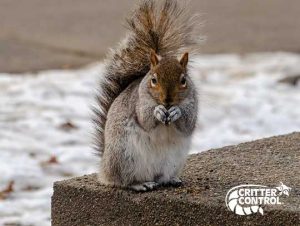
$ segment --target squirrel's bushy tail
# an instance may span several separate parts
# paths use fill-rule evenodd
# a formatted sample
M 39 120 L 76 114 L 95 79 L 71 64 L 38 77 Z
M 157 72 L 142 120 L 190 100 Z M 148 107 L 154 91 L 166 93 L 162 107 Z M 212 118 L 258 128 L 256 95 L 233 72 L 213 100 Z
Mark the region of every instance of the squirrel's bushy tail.
M 110 107 L 116 97 L 131 83 L 135 80 L 146 75 L 150 68 L 149 54 L 151 49 L 161 56 L 175 56 L 187 51 L 194 50 L 198 42 L 194 35 L 194 17 L 187 14 L 184 7 L 180 6 L 176 0 L 166 0 L 162 1 L 148 0 L 143 0 L 127 21 L 130 32 L 125 40 L 121 42 L 119 48 L 112 51 L 106 62 L 105 74 L 101 82 L 99 92 L 97 96 L 97 106 L 94 108 L 95 116 L 94 120 L 96 129 L 95 139 L 97 151 L 102 154 L 104 150 L 104 132 L 107 114 Z

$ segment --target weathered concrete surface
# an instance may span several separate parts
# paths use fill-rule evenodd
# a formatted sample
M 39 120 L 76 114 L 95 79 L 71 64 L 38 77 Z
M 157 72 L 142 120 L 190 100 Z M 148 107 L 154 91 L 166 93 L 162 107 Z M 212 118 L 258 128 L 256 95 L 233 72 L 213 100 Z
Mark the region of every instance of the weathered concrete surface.
M 289 135 L 275 137 L 209 151 L 195 155 L 191 155 L 183 173 L 184 186 L 177 188 L 161 188 L 155 191 L 147 193 L 141 193 L 104 187 L 97 183 L 95 175 L 90 175 L 54 183 L 54 194 L 52 198 L 52 226 L 115 225 L 300 225 L 300 133 L 294 133 Z M 275 187 L 281 181 L 292 188 L 290 196 L 284 199 L 284 205 L 266 206 L 264 217 L 259 214 L 248 216 L 238 216 L 226 209 L 224 200 L 227 192 L 231 187 L 241 184 L 249 183 L 260 184 Z
M 105 55 L 107 48 L 115 45 L 124 35 L 123 19 L 138 0 L 112 0 L 108 1 L 90 0 L 53 0 L 49 1 L 33 0 L 20 1 L 16 0 L 0 0 L 0 72 L 20 72 L 52 68 L 73 67 L 78 66 L 101 59 Z M 299 15 L 300 1 L 290 0 L 225 0 L 221 1 L 201 0 L 191 0 L 188 6 L 193 12 L 203 13 L 202 20 L 206 22 L 201 34 L 207 35 L 207 42 L 202 47 L 202 53 L 236 52 L 273 51 L 300 51 L 300 24 Z

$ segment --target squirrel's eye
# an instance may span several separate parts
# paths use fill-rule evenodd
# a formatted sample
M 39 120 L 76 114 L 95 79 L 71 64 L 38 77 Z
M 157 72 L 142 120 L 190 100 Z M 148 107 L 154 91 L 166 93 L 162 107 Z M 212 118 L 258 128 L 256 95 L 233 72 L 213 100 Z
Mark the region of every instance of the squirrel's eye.
M 157 79 L 156 78 L 152 78 L 151 81 L 151 86 L 154 87 L 155 87 L 157 83 Z
M 182 77 L 180 81 L 181 85 L 181 86 L 185 87 L 186 85 L 186 78 L 184 77 Z

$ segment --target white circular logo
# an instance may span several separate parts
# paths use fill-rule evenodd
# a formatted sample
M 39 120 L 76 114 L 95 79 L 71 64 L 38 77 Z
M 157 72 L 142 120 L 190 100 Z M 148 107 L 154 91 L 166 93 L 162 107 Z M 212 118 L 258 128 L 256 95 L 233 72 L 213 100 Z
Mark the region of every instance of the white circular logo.
M 225 200 L 227 208 L 231 211 L 238 215 L 250 215 L 259 212 L 262 216 L 264 213 L 263 207 L 266 205 L 278 205 L 282 204 L 280 200 L 280 196 L 284 195 L 289 196 L 289 191 L 290 193 L 291 188 L 285 185 L 281 182 L 280 186 L 272 188 L 263 185 L 247 184 L 241 185 L 231 188 L 227 193 Z

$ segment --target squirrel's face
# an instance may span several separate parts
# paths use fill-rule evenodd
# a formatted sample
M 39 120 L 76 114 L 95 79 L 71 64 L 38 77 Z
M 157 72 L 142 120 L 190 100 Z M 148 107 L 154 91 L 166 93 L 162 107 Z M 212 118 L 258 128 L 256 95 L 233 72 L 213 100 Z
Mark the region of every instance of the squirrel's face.
M 181 102 L 187 96 L 190 83 L 190 81 L 188 78 L 186 67 L 188 62 L 188 53 L 184 54 L 180 61 L 174 57 L 170 58 L 163 58 L 159 60 L 157 55 L 153 52 L 151 52 L 150 61 L 151 59 L 151 69 L 148 75 L 148 84 L 150 93 L 157 103 L 163 105 L 168 108 Z

